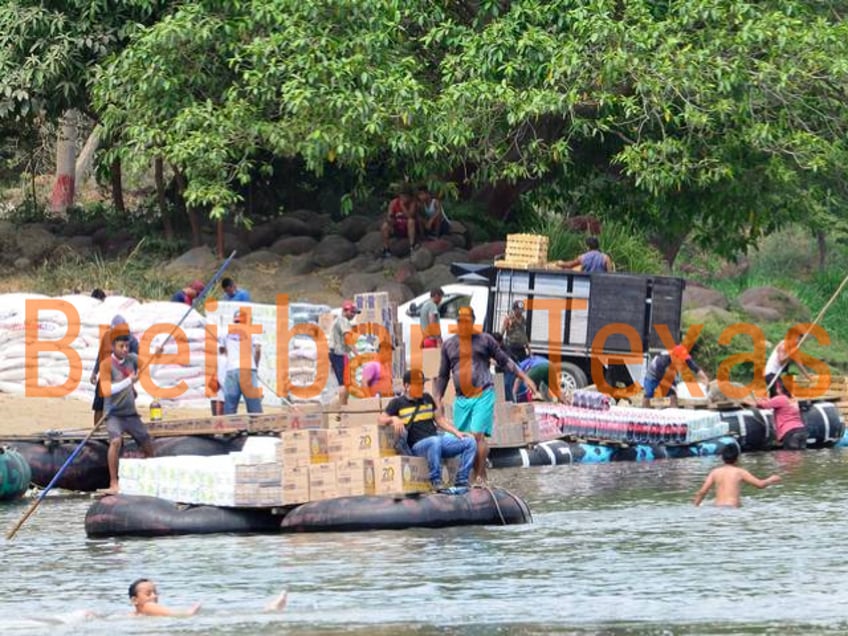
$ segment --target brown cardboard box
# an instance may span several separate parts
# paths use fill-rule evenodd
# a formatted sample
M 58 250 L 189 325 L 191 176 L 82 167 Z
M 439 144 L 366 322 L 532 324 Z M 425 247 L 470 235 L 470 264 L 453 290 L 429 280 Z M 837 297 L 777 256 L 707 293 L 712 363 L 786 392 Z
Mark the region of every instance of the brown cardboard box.
M 299 504 L 308 502 L 310 497 L 309 492 L 309 469 L 307 465 L 301 466 L 284 467 L 282 473 L 281 488 L 282 486 L 282 505 L 288 505 Z
M 284 467 L 289 467 L 301 465 L 325 463 L 329 461 L 328 452 L 328 443 L 329 431 L 325 429 L 313 429 L 309 430 L 298 430 L 286 431 L 281 434 L 282 443 L 280 447 L 279 458 Z
M 255 483 L 237 484 L 234 489 L 233 496 L 233 504 L 236 506 L 251 507 L 270 507 L 282 504 L 283 494 L 279 481 L 274 484 L 263 484 Z
M 493 383 L 495 394 L 496 404 L 506 403 L 505 390 L 505 379 L 503 373 L 495 373 L 493 376 Z
M 426 492 L 430 490 L 429 472 L 427 460 L 423 457 L 405 456 L 397 456 L 393 457 L 384 457 L 375 462 L 375 494 L 401 494 L 419 492 Z
M 336 472 L 336 462 L 330 462 L 332 463 L 312 464 L 308 467 L 309 479 L 309 497 L 310 501 L 315 501 L 325 499 L 329 499 L 337 497 L 336 486 L 337 477 Z
M 328 427 L 327 417 L 323 410 L 322 404 L 300 404 L 294 409 L 287 411 L 289 422 L 288 428 L 291 430 L 304 429 L 320 429 Z
M 338 427 L 353 427 L 377 424 L 378 412 L 343 412 L 338 415 Z
M 426 349 L 422 349 L 422 369 L 424 373 L 424 377 L 427 379 L 435 378 L 439 373 L 441 358 L 441 348 L 430 348 Z
M 370 397 L 372 398 L 352 399 L 345 405 L 341 405 L 339 408 L 340 412 L 345 413 L 355 413 L 368 412 L 379 413 L 382 409 L 381 397 Z
M 350 496 L 373 495 L 375 491 L 375 480 L 374 461 L 366 459 L 350 459 L 336 462 L 337 490 L 337 497 Z
M 331 461 L 342 461 L 350 459 L 377 459 L 381 457 L 395 455 L 395 435 L 393 427 L 373 424 L 340 428 L 331 431 L 328 442 L 328 456 Z
M 523 422 L 524 432 L 524 440 L 526 444 L 534 444 L 541 441 L 540 425 L 537 419 L 534 416 L 532 419 Z

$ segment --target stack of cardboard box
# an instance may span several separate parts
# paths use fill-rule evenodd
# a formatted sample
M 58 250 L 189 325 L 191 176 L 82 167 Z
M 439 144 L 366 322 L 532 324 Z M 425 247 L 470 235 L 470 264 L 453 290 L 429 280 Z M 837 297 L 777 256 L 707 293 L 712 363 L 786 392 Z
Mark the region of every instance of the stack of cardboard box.
M 379 338 L 388 337 L 392 345 L 392 379 L 402 378 L 406 369 L 405 352 L 402 336 L 402 328 L 397 319 L 397 303 L 391 301 L 387 292 L 373 292 L 354 295 L 354 302 L 360 312 L 355 322 L 359 327 L 358 332 Z

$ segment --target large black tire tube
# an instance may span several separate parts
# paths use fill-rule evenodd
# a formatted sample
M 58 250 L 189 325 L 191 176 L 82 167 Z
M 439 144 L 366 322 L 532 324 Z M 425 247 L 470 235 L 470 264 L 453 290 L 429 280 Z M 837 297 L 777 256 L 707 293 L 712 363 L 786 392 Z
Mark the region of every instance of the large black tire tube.
M 283 518 L 281 528 L 285 532 L 354 531 L 400 529 L 415 527 L 438 528 L 452 526 L 477 525 L 508 525 L 528 523 L 532 521 L 529 509 L 524 501 L 507 490 L 496 488 L 473 488 L 463 495 L 436 494 L 426 494 L 393 498 L 388 496 L 370 496 L 348 497 L 311 502 L 295 508 Z

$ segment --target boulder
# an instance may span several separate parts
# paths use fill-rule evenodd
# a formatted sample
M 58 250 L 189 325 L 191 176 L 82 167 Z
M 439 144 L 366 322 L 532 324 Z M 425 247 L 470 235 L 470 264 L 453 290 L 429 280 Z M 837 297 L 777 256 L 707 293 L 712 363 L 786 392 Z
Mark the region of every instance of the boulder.
M 235 251 L 238 256 L 243 256 L 249 253 L 251 250 L 245 237 L 233 232 L 223 232 L 223 244 L 225 256 Z M 217 237 L 214 242 L 217 243 Z
M 468 258 L 470 262 L 493 262 L 495 258 L 503 255 L 506 250 L 506 243 L 503 241 L 492 241 L 494 242 L 483 243 L 472 248 L 468 253 Z
M 273 221 L 274 226 L 277 236 L 304 236 L 321 237 L 322 231 L 315 232 L 313 227 L 300 219 L 286 215 L 278 218 Z
M 261 249 L 250 253 L 238 259 L 237 260 L 239 264 L 244 265 L 266 264 L 277 265 L 281 263 L 281 255 L 266 249 Z
M 316 239 L 310 236 L 289 236 L 276 240 L 269 249 L 273 252 L 282 256 L 291 255 L 300 255 L 311 251 L 318 243 Z
M 256 225 L 247 233 L 246 238 L 248 244 L 251 250 L 256 250 L 267 247 L 273 244 L 279 234 L 275 222 L 272 221 Z
M 441 287 L 445 285 L 451 284 L 456 282 L 456 278 L 451 274 L 449 265 L 439 263 L 428 269 L 417 273 L 418 277 L 425 291 L 436 287 Z
M 470 246 L 470 242 L 466 236 L 461 234 L 455 234 L 451 234 L 446 236 L 446 240 L 450 242 L 454 247 L 462 249 L 468 249 Z
M 19 257 L 14 260 L 14 267 L 19 270 L 25 270 L 31 267 L 32 263 L 29 258 L 23 257 Z
M 314 260 L 311 252 L 310 252 L 292 257 L 288 265 L 288 268 L 291 273 L 295 275 L 305 275 L 313 273 L 318 269 L 318 265 Z
M 322 214 L 311 210 L 299 209 L 286 214 L 285 218 L 290 218 L 300 221 L 306 228 L 306 234 L 311 236 L 318 237 L 322 236 L 326 227 L 332 222 L 332 217 L 327 214 Z
M 354 272 L 343 278 L 340 287 L 341 294 L 347 298 L 352 298 L 353 294 L 372 292 L 382 288 L 383 285 L 388 282 L 382 273 L 376 273 L 370 274 L 362 272 Z
M 767 320 L 792 320 L 801 321 L 809 319 L 809 312 L 794 296 L 780 289 L 772 287 L 758 287 L 748 289 L 739 296 L 737 300 L 743 311 L 751 317 Z
M 367 234 L 371 228 L 373 220 L 369 217 L 360 215 L 352 215 L 343 219 L 336 224 L 336 229 L 337 233 L 351 241 L 356 242 L 363 238 Z
M 82 257 L 90 257 L 95 248 L 94 242 L 91 236 L 81 235 L 73 236 L 65 240 L 64 243 L 68 250 Z
M 439 255 L 435 259 L 435 264 L 441 264 L 450 265 L 455 262 L 470 262 L 468 251 L 460 248 L 455 248 Z
M 423 247 L 427 249 L 433 256 L 437 256 L 454 248 L 454 244 L 447 236 L 438 238 L 427 240 L 422 243 Z
M 705 286 L 692 282 L 688 282 L 686 288 L 684 289 L 682 302 L 684 311 L 688 309 L 692 309 L 709 306 L 720 307 L 725 310 L 729 307 L 729 303 L 722 293 Z
M 215 269 L 217 264 L 217 260 L 211 250 L 208 247 L 203 246 L 193 248 L 166 264 L 163 269 L 164 273 L 170 275 L 182 275 L 188 270 L 196 270 L 211 271 Z
M 372 254 L 376 255 L 381 253 L 383 248 L 382 237 L 380 231 L 370 231 L 360 238 L 357 243 L 357 249 L 360 254 Z
M 32 226 L 23 226 L 18 228 L 14 236 L 16 240 L 18 248 L 17 252 L 23 257 L 28 259 L 32 262 L 36 262 L 50 256 L 59 243 L 57 238 L 51 233 L 42 227 Z
M 409 255 L 410 251 L 410 246 L 409 239 L 404 237 L 395 237 L 390 239 L 389 244 L 389 249 L 392 255 L 398 258 L 403 258 Z
M 412 252 L 410 259 L 411 264 L 419 271 L 429 269 L 434 263 L 434 255 L 427 248 L 422 246 Z
M 312 251 L 313 260 L 321 267 L 328 267 L 348 261 L 357 255 L 357 249 L 355 244 L 342 236 L 336 235 L 329 235 L 322 239 Z
M 400 283 L 406 286 L 416 295 L 424 292 L 425 288 L 419 273 L 415 268 L 411 262 L 402 262 L 399 267 L 395 271 L 393 278 L 394 282 Z
M 377 290 L 388 292 L 390 300 L 398 304 L 404 303 L 414 298 L 416 295 L 410 288 L 403 284 L 393 281 L 385 281 Z

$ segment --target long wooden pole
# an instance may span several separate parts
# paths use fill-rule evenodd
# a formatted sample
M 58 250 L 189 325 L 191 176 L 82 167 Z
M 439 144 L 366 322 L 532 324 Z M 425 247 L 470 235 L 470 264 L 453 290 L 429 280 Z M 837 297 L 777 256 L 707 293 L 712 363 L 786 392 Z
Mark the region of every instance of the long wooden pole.
M 6 535 L 7 540 L 13 539 L 17 532 L 36 510 L 47 494 L 54 486 L 60 477 L 80 452 L 85 445 L 108 417 L 108 413 L 104 413 L 81 442 L 77 446 L 72 453 L 56 473 L 48 484 L 17 522 Z M 204 298 L 220 279 L 223 273 L 237 254 L 234 250 L 204 288 L 171 331 L 165 341 L 171 338 L 192 311 L 201 306 Z M 155 356 L 151 356 L 142 367 L 140 371 L 149 366 Z

